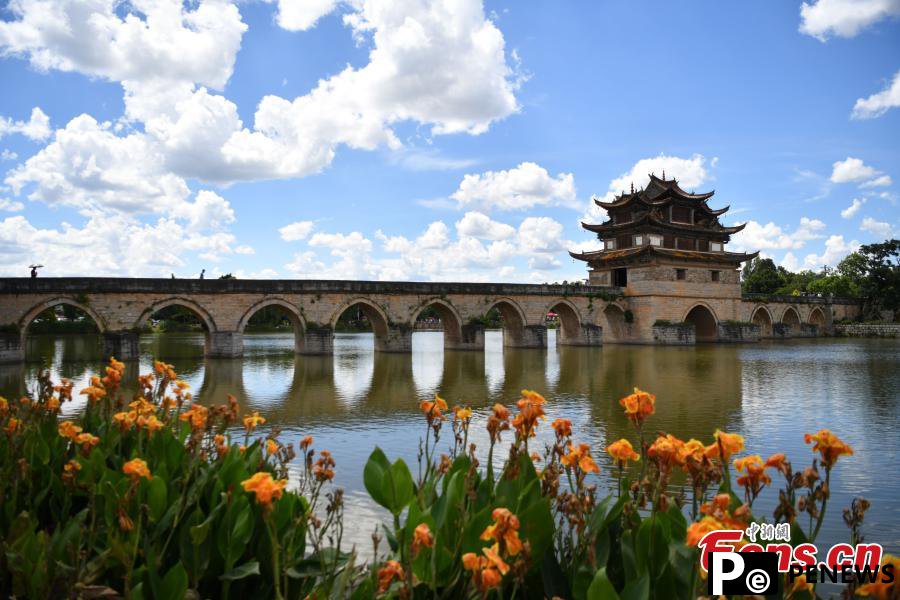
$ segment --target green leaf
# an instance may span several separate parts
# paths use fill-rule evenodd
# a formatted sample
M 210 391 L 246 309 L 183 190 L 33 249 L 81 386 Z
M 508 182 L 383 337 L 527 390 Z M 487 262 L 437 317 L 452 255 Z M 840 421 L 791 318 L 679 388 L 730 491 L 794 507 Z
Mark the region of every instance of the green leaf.
M 649 586 L 650 582 L 648 574 L 644 573 L 636 580 L 629 581 L 625 586 L 620 595 L 621 600 L 648 600 L 649 594 Z
M 162 582 L 161 592 L 163 598 L 175 600 L 180 599 L 184 599 L 188 588 L 188 577 L 183 565 L 179 562 L 169 570 Z
M 410 472 L 406 464 L 402 459 L 397 459 L 390 468 L 390 482 L 386 489 L 383 487 L 390 502 L 389 510 L 395 514 L 399 514 L 414 497 L 415 490 L 413 480 Z
M 587 592 L 587 600 L 619 600 L 619 596 L 616 592 L 612 584 L 609 580 L 606 573 L 606 569 L 602 568 L 597 571 L 591 584 Z
M 258 561 L 250 561 L 239 566 L 224 574 L 220 575 L 219 580 L 233 581 L 260 574 L 260 566 Z
M 153 521 L 158 521 L 164 513 L 167 507 L 167 489 L 166 482 L 161 476 L 157 475 L 150 480 L 147 484 L 147 502 L 150 516 Z
M 385 495 L 383 491 L 385 481 L 389 476 L 391 465 L 381 449 L 376 446 L 365 465 L 363 474 L 365 487 L 371 497 L 380 505 L 390 510 L 389 500 Z

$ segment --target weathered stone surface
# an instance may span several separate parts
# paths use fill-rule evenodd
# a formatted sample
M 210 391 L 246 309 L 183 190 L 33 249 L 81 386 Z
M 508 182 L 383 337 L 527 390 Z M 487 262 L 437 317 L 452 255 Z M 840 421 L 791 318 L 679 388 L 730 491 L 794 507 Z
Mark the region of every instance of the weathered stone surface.
M 900 338 L 900 323 L 855 323 L 853 324 L 840 324 L 834 325 L 835 335 L 851 337 L 871 337 L 894 338 Z
M 720 322 L 718 325 L 718 341 L 725 342 L 758 342 L 760 338 L 760 326 L 751 323 L 737 322 Z
M 113 357 L 121 361 L 133 360 L 139 358 L 140 351 L 139 346 L 139 334 L 134 331 L 126 331 L 110 332 L 108 331 L 103 334 L 103 350 L 104 360 Z
M 654 324 L 652 327 L 653 338 L 656 343 L 662 345 L 692 345 L 696 343 L 695 329 L 693 325 L 685 323 L 678 323 L 676 324 Z

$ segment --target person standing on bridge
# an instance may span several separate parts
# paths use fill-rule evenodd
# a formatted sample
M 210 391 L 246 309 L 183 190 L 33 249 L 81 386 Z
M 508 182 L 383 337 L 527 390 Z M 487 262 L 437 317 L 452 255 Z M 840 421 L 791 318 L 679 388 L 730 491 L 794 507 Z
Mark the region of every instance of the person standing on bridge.
M 43 267 L 43 265 L 30 265 L 31 272 L 30 273 L 31 278 L 36 278 L 38 275 L 38 269 Z
M 200 275 L 199 279 L 203 280 L 205 275 L 205 269 L 202 269 Z

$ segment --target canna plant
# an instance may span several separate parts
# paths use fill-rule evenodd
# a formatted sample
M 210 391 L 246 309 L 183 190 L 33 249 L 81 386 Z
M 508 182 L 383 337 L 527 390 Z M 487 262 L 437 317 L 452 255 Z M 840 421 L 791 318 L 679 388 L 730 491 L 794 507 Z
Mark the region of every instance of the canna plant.
M 81 392 L 88 402 L 77 418 L 60 418 L 61 408 L 73 399 L 72 383 L 41 376 L 35 397 L 13 402 L 0 398 L 0 597 L 239 598 L 251 593 L 260 598 L 402 598 L 570 598 L 579 600 L 696 598 L 706 595 L 697 544 L 708 531 L 744 528 L 764 520 L 752 513 L 753 503 L 778 473 L 784 481 L 771 523 L 789 523 L 793 544 L 816 540 L 825 519 L 833 465 L 853 449 L 826 429 L 806 437 L 816 457 L 810 467 L 795 473 L 785 455 L 743 455 L 745 442 L 738 434 L 716 431 L 709 444 L 662 434 L 648 441 L 645 427 L 655 412 L 656 397 L 637 389 L 619 402 L 635 429 L 635 438 L 617 440 L 606 447 L 615 471 L 615 490 L 599 492 L 597 451 L 576 437 L 569 419 L 552 420 L 553 440 L 539 449 L 535 435 L 550 409 L 541 394 L 525 390 L 513 408 L 496 403 L 485 416 L 488 446 L 483 467 L 471 434 L 474 410 L 436 398 L 420 403 L 425 429 L 414 468 L 375 447 L 363 469 L 364 488 L 387 515 L 366 555 L 343 548 L 343 493 L 332 485 L 337 461 L 326 449 L 316 453 L 309 435 L 295 447 L 284 443 L 258 412 L 241 416 L 234 398 L 219 407 L 197 403 L 169 364 L 154 362 L 154 372 L 138 378 L 138 393 L 126 400 L 120 388 L 125 365 L 115 360 Z M 897 594 L 896 584 L 883 580 L 848 588 L 850 595 L 885 599 Z M 867 501 L 858 498 L 844 514 L 852 543 L 860 542 Z M 815 586 L 801 577 L 781 585 L 782 598 L 816 598 Z

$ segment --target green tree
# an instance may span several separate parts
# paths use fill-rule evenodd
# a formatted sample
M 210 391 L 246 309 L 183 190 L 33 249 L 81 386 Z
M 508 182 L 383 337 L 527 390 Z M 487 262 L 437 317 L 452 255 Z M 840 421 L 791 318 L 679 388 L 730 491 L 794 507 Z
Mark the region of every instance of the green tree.
M 865 274 L 860 287 L 861 294 L 865 298 L 863 314 L 866 318 L 880 318 L 882 310 L 894 310 L 895 316 L 900 306 L 900 239 L 891 239 L 881 243 L 865 245 L 860 248 L 858 253 L 865 260 Z
M 785 283 L 785 278 L 771 258 L 756 258 L 746 264 L 744 268 L 742 280 L 742 288 L 743 292 L 750 293 L 775 294 Z

